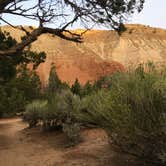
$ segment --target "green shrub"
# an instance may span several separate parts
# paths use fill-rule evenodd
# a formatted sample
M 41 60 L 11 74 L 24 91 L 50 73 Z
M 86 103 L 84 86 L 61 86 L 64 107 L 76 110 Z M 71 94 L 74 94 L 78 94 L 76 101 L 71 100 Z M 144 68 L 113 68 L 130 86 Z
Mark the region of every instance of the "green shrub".
M 57 129 L 61 126 L 61 124 L 58 111 L 58 104 L 60 100 L 60 95 L 58 95 L 54 94 L 53 96 L 52 94 L 52 98 L 49 98 L 47 106 L 45 110 L 42 114 L 43 128 L 44 130 Z
M 10 116 L 10 114 L 14 114 L 20 112 L 22 112 L 25 108 L 25 102 L 26 104 L 25 98 L 23 92 L 20 91 L 15 88 L 13 88 L 12 90 L 11 88 L 11 93 L 9 98 L 8 96 L 8 107 L 7 105 L 8 110 L 7 112 Z
M 42 115 L 44 111 L 47 104 L 47 101 L 37 100 L 34 101 L 26 106 L 26 110 L 24 114 L 23 119 L 28 122 L 29 126 L 29 128 L 35 127 L 39 121 L 40 120 L 42 119 Z
M 1 95 L 0 100 L 0 117 L 2 117 L 6 110 L 6 105 L 8 104 L 7 95 L 5 91 L 1 86 L 0 88 L 0 97 Z
M 89 96 L 84 99 L 86 115 L 82 115 L 83 120 L 88 120 L 104 128 L 107 132 L 110 138 L 110 142 L 115 148 L 124 152 L 138 157 L 143 160 L 149 164 L 156 165 L 164 165 L 164 158 L 166 150 L 166 120 L 165 116 L 166 112 L 166 78 L 165 73 L 158 73 L 152 70 L 146 73 L 140 68 L 134 72 L 126 73 L 118 73 L 110 77 L 111 85 L 111 90 L 102 90 Z
M 17 77 L 14 79 L 9 83 L 9 88 L 13 86 L 14 87 L 20 91 L 22 91 L 24 94 L 25 99 L 29 102 L 40 98 L 41 96 L 41 84 L 40 79 L 36 72 L 37 71 L 32 71 L 27 68 L 27 65 L 21 65 L 17 72 Z
M 160 163 L 159 155 L 164 151 L 166 151 L 166 145 L 164 140 L 166 140 L 166 135 L 163 130 L 163 126 L 166 125 L 166 121 L 164 120 L 163 116 L 166 112 L 166 78 L 159 74 L 153 72 L 147 73 L 138 72 L 134 74 L 133 73 L 118 77 L 118 81 L 112 82 L 113 90 L 112 88 L 112 93 L 116 95 L 118 93 L 120 94 L 116 103 L 120 103 L 123 105 L 127 105 L 129 111 L 126 115 L 128 121 L 121 120 L 126 125 L 120 126 L 120 130 L 115 129 L 114 132 L 117 135 L 110 134 L 112 139 L 116 140 L 116 142 L 123 150 L 152 162 L 156 163 L 154 164 Z M 116 107 L 113 109 L 116 110 Z
M 82 98 L 88 95 L 92 94 L 95 89 L 92 84 L 88 81 L 87 81 L 85 85 L 82 87 L 81 92 L 81 96 Z
M 0 97 L 1 95 L 0 102 L 0 117 L 4 116 L 7 117 L 15 115 L 15 113 L 22 111 L 23 111 L 27 102 L 31 101 L 40 97 L 40 93 L 41 87 L 40 80 L 38 76 L 35 71 L 35 70 L 32 71 L 28 70 L 27 65 L 30 63 L 34 70 L 41 63 L 45 60 L 46 56 L 44 52 L 40 52 L 40 53 L 30 51 L 30 47 L 26 48 L 28 49 L 22 51 L 18 51 L 12 58 L 7 58 L 7 56 L 3 56 L 0 61 Z M 11 48 L 18 43 L 16 40 L 12 38 L 8 32 L 2 32 L 0 28 L 0 49 L 2 50 L 6 50 Z
M 77 117 L 80 111 L 81 105 L 81 101 L 79 96 L 73 94 L 72 92 L 68 91 L 64 91 L 62 95 L 62 103 L 60 103 L 60 111 L 63 112 L 63 116 L 64 120 L 63 125 L 63 131 L 66 135 L 68 139 L 68 146 L 72 146 L 76 145 L 79 141 L 79 137 L 80 125 Z
M 68 140 L 67 147 L 70 147 L 75 145 L 78 144 L 79 140 L 80 142 L 80 137 L 79 133 L 80 131 L 80 127 L 79 123 L 64 123 L 63 126 L 63 131 L 66 135 Z
M 1 95 L 0 100 L 0 117 L 9 117 L 14 115 L 18 112 L 20 112 L 24 110 L 25 103 L 25 99 L 23 93 L 20 91 L 19 91 L 15 88 L 10 89 L 10 92 L 8 93 L 6 92 L 5 87 L 0 87 L 0 97 Z
M 90 95 L 87 96 L 82 99 L 81 106 L 81 111 L 79 115 L 79 121 L 80 121 L 84 124 L 92 124 L 97 126 L 101 126 L 104 119 L 110 118 L 107 115 L 107 110 L 109 109 L 110 103 L 110 97 L 109 93 L 105 90 L 100 90 L 96 92 L 95 92 Z M 108 115 L 110 116 L 109 112 Z M 109 102 L 109 106 L 108 104 Z
M 24 114 L 24 119 L 29 123 L 29 127 L 31 128 L 36 126 L 40 120 L 40 124 L 42 125 L 44 130 L 57 129 L 61 129 L 66 135 L 68 139 L 68 145 L 71 146 L 75 145 L 79 140 L 79 132 L 80 126 L 79 122 L 77 118 L 77 114 L 79 113 L 81 104 L 80 97 L 76 96 L 72 92 L 68 90 L 65 90 L 60 93 L 53 94 L 51 99 L 50 97 L 47 103 L 47 101 L 39 101 L 41 100 L 34 101 L 30 104 L 28 104 L 26 108 L 26 112 Z
M 81 86 L 77 78 L 76 79 L 74 83 L 71 88 L 72 93 L 77 95 L 81 96 Z
M 72 93 L 72 92 L 68 90 L 66 91 L 62 91 L 61 93 L 54 96 L 51 101 L 49 101 L 48 105 L 47 110 L 44 114 L 44 116 L 43 120 L 52 127 L 57 128 L 62 128 L 63 131 L 66 135 L 67 136 L 69 145 L 73 145 L 77 143 L 79 138 L 79 123 L 77 119 L 77 115 L 80 109 L 80 102 L 81 104 L 80 98 Z

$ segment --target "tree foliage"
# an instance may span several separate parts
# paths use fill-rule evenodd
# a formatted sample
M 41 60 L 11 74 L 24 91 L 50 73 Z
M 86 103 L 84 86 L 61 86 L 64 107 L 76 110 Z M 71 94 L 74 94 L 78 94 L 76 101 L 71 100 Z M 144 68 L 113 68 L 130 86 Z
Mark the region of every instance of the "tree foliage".
M 88 81 L 86 83 L 82 88 L 81 92 L 81 96 L 85 96 L 91 94 L 94 90 L 94 88 L 92 84 Z
M 30 51 L 30 48 L 26 48 L 28 49 L 16 53 L 12 58 L 8 58 L 4 56 L 0 58 L 0 88 L 1 98 L 0 102 L 1 112 L 1 116 L 14 115 L 14 113 L 19 112 L 24 110 L 25 103 L 37 98 L 40 96 L 41 86 L 40 80 L 38 76 L 35 71 L 36 70 L 29 71 L 26 64 L 30 63 L 33 65 L 33 69 L 35 69 L 40 63 L 44 61 L 45 57 L 45 53 L 43 52 L 39 53 Z M 18 42 L 17 41 L 11 37 L 9 33 L 0 31 L 0 48 L 1 50 L 5 49 L 9 49 L 14 45 Z
M 71 88 L 71 91 L 75 94 L 81 96 L 81 86 L 77 78 L 76 79 L 74 83 Z
M 74 41 L 81 42 L 80 34 L 75 34 L 68 30 L 66 30 L 76 22 L 80 22 L 87 28 L 91 22 L 90 27 L 95 24 L 99 24 L 107 26 L 112 28 L 118 31 L 124 30 L 123 21 L 125 20 L 136 11 L 140 12 L 142 10 L 143 6 L 145 0 L 127 0 L 129 1 L 123 0 L 57 0 L 59 1 L 51 0 L 9 0 L 3 1 L 5 0 L 0 0 L 0 20 L 8 24 L 13 27 L 14 27 L 11 23 L 6 20 L 6 15 L 4 14 L 9 14 L 19 18 L 20 16 L 29 19 L 35 20 L 39 23 L 39 27 L 29 32 L 25 28 L 21 27 L 15 27 L 20 29 L 24 31 L 26 35 L 24 39 L 21 43 L 16 44 L 9 49 L 1 50 L 0 52 L 0 56 L 6 55 L 7 58 L 13 57 L 13 54 L 24 49 L 24 48 L 37 39 L 37 37 L 44 33 L 51 33 L 61 38 L 68 40 Z M 49 28 L 46 26 L 50 23 L 54 25 L 54 28 Z
M 78 118 L 77 120 L 77 115 L 79 112 L 81 104 L 80 105 L 81 101 L 79 97 L 75 95 L 69 90 L 66 90 L 56 94 L 47 100 L 49 102 L 40 100 L 42 101 L 36 100 L 38 101 L 33 101 L 32 103 L 27 105 L 26 110 L 24 114 L 24 119 L 28 122 L 30 127 L 34 127 L 39 123 L 37 122 L 42 121 L 42 126 L 44 130 L 57 129 L 61 129 L 66 135 L 68 139 L 68 146 L 72 146 L 79 142 L 79 132 L 80 128 Z
M 10 87 L 11 86 L 16 87 L 18 90 L 23 92 L 27 101 L 31 101 L 35 99 L 40 98 L 41 92 L 41 84 L 39 76 L 38 76 L 34 70 L 31 70 L 33 71 L 27 69 L 27 65 L 24 65 L 20 66 L 20 67 L 17 72 L 17 77 L 11 81 Z
M 57 92 L 60 88 L 61 84 L 61 81 L 58 76 L 56 71 L 56 67 L 53 65 L 50 70 L 48 82 L 48 91 L 49 93 L 53 93 Z
M 7 58 L 9 57 L 5 56 L 0 57 L 0 80 L 2 84 L 4 82 L 11 81 L 9 80 L 16 76 L 16 68 L 18 65 L 32 63 L 34 69 L 41 63 L 45 61 L 46 56 L 44 52 L 40 52 L 40 53 L 30 51 L 30 48 L 26 48 L 28 49 L 21 51 L 14 54 L 12 58 Z M 0 50 L 10 49 L 10 48 L 14 46 L 17 42 L 16 40 L 12 38 L 8 32 L 4 32 L 0 31 Z
M 48 84 L 46 85 L 45 92 L 44 92 L 48 98 L 52 97 L 51 98 L 58 93 L 62 92 L 61 91 L 70 89 L 68 84 L 65 82 L 61 81 L 57 73 L 56 68 L 54 65 L 52 65 L 50 71 L 49 75 Z
M 101 90 L 88 96 L 83 99 L 85 114 L 82 115 L 82 118 L 86 121 L 93 123 L 105 129 L 109 136 L 111 145 L 116 149 L 139 158 L 140 161 L 143 161 L 149 165 L 164 165 L 165 163 L 166 146 L 165 142 L 166 138 L 166 117 L 165 119 L 166 111 L 166 79 L 164 71 L 160 73 L 150 69 L 146 74 L 143 69 L 141 65 L 135 72 L 125 73 L 117 73 L 111 76 L 110 77 L 109 81 L 111 85 L 110 89 Z
M 26 101 L 24 97 L 23 92 L 20 91 L 15 88 L 10 88 L 10 93 L 7 93 L 6 88 L 5 90 L 4 86 L 0 86 L 0 97 L 1 95 L 0 102 L 0 117 L 7 117 L 14 116 L 16 112 L 20 112 L 23 111 L 25 103 L 26 103 Z

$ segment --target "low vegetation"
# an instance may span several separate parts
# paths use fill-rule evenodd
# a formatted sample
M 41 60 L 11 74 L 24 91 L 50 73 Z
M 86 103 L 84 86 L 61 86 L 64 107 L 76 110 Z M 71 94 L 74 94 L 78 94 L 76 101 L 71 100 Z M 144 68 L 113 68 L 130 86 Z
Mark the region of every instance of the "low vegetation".
M 23 59 L 16 59 L 13 61 L 6 59 L 0 62 L 0 116 L 3 117 L 12 116 L 19 112 L 23 112 L 23 119 L 28 122 L 30 128 L 41 126 L 43 130 L 59 130 L 63 132 L 68 139 L 67 146 L 73 146 L 80 142 L 80 128 L 92 126 L 103 128 L 107 133 L 111 147 L 116 150 L 133 156 L 148 165 L 160 166 L 166 164 L 166 79 L 166 70 L 160 71 L 156 71 L 155 67 L 151 62 L 145 66 L 140 65 L 136 70 L 123 73 L 116 73 L 110 76 L 106 76 L 92 84 L 88 82 L 82 87 L 77 79 L 71 87 L 70 87 L 59 79 L 56 72 L 56 68 L 53 64 L 52 66 L 47 86 L 45 88 L 41 88 L 41 82 L 35 70 L 27 70 L 27 64 L 33 62 L 35 68 L 43 59 L 44 54 L 41 53 L 38 60 L 34 58 L 37 54 L 28 50 L 21 53 Z M 0 36 L 4 47 L 11 45 L 16 42 L 7 34 L 4 35 L 0 32 Z
M 1 95 L 0 102 L 0 117 L 9 117 L 14 115 L 18 112 L 23 112 L 27 103 L 29 103 L 35 99 L 36 99 L 40 98 L 41 94 L 41 85 L 40 80 L 38 76 L 35 71 L 36 67 L 41 63 L 45 61 L 44 60 L 46 56 L 44 52 L 32 52 L 29 46 L 28 48 L 13 55 L 11 59 L 6 56 L 1 57 L 0 62 L 0 97 Z M 16 40 L 12 38 L 8 32 L 2 32 L 0 29 L 0 48 L 1 50 L 8 49 L 17 44 Z M 34 70 L 28 70 L 27 66 L 30 62 Z M 24 37 L 21 39 L 24 40 Z
M 71 89 L 62 89 L 55 93 L 53 91 L 52 98 L 47 98 L 47 102 L 45 101 L 44 110 L 43 107 L 43 101 L 40 100 L 41 104 L 35 103 L 35 108 L 33 103 L 27 106 L 25 117 L 28 115 L 32 118 L 28 119 L 31 127 L 31 120 L 37 117 L 34 123 L 40 122 L 45 129 L 61 129 L 66 135 L 69 141 L 68 145 L 72 146 L 79 142 L 79 132 L 81 128 L 90 125 L 103 128 L 107 132 L 111 146 L 117 151 L 124 152 L 125 154 L 129 154 L 150 165 L 164 165 L 166 158 L 166 142 L 165 144 L 166 136 L 166 71 L 158 72 L 156 71 L 153 65 L 149 65 L 145 72 L 143 66 L 139 66 L 135 71 L 131 71 L 124 73 L 117 73 L 113 75 L 105 77 L 100 80 L 93 85 L 88 83 L 82 88 L 77 79 Z M 87 88 L 91 90 L 87 92 Z
M 164 71 L 159 73 L 154 70 L 145 73 L 141 65 L 135 72 L 123 73 L 118 73 L 109 77 L 107 84 L 108 88 L 107 90 L 99 90 L 98 92 L 86 97 L 84 100 L 84 105 L 86 110 L 86 114 L 82 118 L 95 123 L 99 126 L 104 128 L 108 134 L 110 143 L 114 149 L 136 157 L 150 165 L 165 165 L 166 144 L 165 139 L 166 141 L 166 76 Z

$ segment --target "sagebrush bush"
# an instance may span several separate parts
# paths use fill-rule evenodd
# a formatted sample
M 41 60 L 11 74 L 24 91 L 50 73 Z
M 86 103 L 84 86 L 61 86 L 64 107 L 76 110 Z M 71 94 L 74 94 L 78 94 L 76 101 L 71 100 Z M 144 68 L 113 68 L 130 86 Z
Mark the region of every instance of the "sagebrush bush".
M 55 127 L 60 126 L 67 137 L 69 142 L 68 141 L 68 145 L 74 145 L 78 142 L 79 136 L 79 123 L 77 119 L 77 114 L 79 113 L 80 107 L 80 102 L 81 104 L 80 97 L 76 95 L 75 95 L 70 91 L 68 90 L 64 90 L 66 91 L 62 91 L 61 94 L 57 95 L 55 95 L 48 105 L 48 109 L 46 112 L 47 116 L 46 119 L 49 119 L 49 120 L 54 122 Z M 49 118 L 48 117 L 49 114 Z
M 39 121 L 40 120 L 44 117 L 41 116 L 43 116 L 43 112 L 45 111 L 47 103 L 47 101 L 41 100 L 36 100 L 26 106 L 26 110 L 23 116 L 23 119 L 28 122 L 29 126 L 29 128 L 35 127 Z
M 69 147 L 76 145 L 80 140 L 80 134 L 79 136 L 80 130 L 80 124 L 78 123 L 64 123 L 63 126 L 63 131 L 66 135 L 68 140 L 68 142 L 66 146 Z
M 156 165 L 160 162 L 159 155 L 165 151 L 166 151 L 166 145 L 164 140 L 166 140 L 166 135 L 163 130 L 163 126 L 166 125 L 166 122 L 164 118 L 164 114 L 166 113 L 166 78 L 162 75 L 155 72 L 145 73 L 140 72 L 136 73 L 125 74 L 125 76 L 119 76 L 118 81 L 112 82 L 113 86 L 112 93 L 116 95 L 118 93 L 120 94 L 117 102 L 128 106 L 129 111 L 127 115 L 129 121 L 126 121 L 124 126 L 120 127 L 120 130 L 115 130 L 116 136 L 112 135 L 112 139 L 116 140 L 116 143 L 120 145 L 120 146 L 125 152 L 126 150 L 130 153 L 150 161 Z M 125 121 L 122 119 L 123 123 Z M 116 110 L 116 106 L 114 109 Z
M 79 122 L 77 118 L 77 114 L 79 113 L 80 109 L 81 101 L 79 96 L 75 95 L 70 91 L 69 90 L 65 90 L 60 93 L 53 94 L 51 99 L 50 97 L 48 102 L 39 100 L 35 101 L 34 101 L 30 104 L 28 104 L 26 108 L 26 112 L 24 114 L 24 119 L 29 123 L 29 127 L 35 127 L 38 123 L 40 121 L 42 125 L 44 130 L 57 129 L 61 129 L 66 135 L 68 139 L 68 145 L 74 146 L 78 141 L 79 139 L 79 129 L 80 127 Z
M 125 73 L 118 73 L 110 77 L 111 85 L 111 90 L 102 90 L 92 95 L 85 98 L 86 108 L 85 108 L 87 116 L 83 115 L 83 119 L 93 121 L 106 130 L 110 138 L 110 143 L 115 147 L 127 153 L 138 157 L 142 159 L 150 164 L 157 165 L 164 165 L 164 155 L 166 151 L 166 117 L 165 119 L 166 111 L 166 78 L 165 73 L 158 73 L 154 70 L 150 70 L 149 72 L 145 73 L 143 69 L 139 67 L 135 72 Z

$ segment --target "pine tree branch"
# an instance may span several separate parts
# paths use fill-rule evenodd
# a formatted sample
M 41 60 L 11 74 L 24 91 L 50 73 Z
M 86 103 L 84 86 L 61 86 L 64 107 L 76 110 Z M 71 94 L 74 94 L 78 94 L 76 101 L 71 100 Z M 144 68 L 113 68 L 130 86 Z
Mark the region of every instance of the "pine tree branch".
M 12 58 L 12 56 L 18 52 L 22 51 L 25 47 L 37 40 L 38 37 L 43 34 L 47 33 L 54 34 L 54 35 L 59 37 L 63 39 L 75 42 L 79 42 L 80 43 L 82 42 L 81 37 L 82 36 L 74 33 L 73 33 L 70 31 L 60 29 L 56 29 L 44 27 L 40 27 L 34 30 L 27 36 L 26 36 L 24 40 L 7 50 L 0 50 L 0 58 L 3 58 L 4 55 L 6 58 Z

